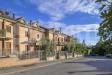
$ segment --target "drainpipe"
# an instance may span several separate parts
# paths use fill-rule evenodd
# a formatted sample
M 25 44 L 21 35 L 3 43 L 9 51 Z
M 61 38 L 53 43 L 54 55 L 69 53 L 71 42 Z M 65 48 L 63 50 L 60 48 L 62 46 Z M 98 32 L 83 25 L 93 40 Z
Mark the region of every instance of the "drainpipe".
M 30 28 L 32 20 L 31 22 L 31 19 L 28 27 L 28 34 L 27 32 L 28 38 L 28 49 L 31 49 L 30 48 L 30 43 L 29 45 L 30 37 Z M 28 50 L 28 51 L 29 51 L 30 50 Z
M 5 42 L 3 41 L 5 41 L 3 37 L 2 42 L 2 57 L 4 53 L 3 53 L 5 49 Z M 2 26 L 2 30 L 4 30 L 5 29 L 4 25 L 4 21 L 5 21 L 3 18 Z

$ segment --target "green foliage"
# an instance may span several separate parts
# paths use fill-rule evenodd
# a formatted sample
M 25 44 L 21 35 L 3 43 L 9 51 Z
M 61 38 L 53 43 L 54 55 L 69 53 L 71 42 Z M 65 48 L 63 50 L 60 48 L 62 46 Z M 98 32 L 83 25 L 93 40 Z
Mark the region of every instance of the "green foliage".
M 98 42 L 92 49 L 92 53 L 91 54 L 104 55 L 105 55 L 106 49 L 105 51 L 105 46 L 104 42 Z
M 88 48 L 87 50 L 86 46 L 84 42 L 83 43 L 79 43 L 78 39 L 75 38 L 75 39 L 72 38 L 69 43 L 65 44 L 63 50 L 63 51 L 74 52 L 81 54 L 85 54 L 88 53 Z
M 98 35 L 102 37 L 100 38 L 104 41 L 111 39 L 112 39 L 112 24 L 111 26 L 112 22 L 112 1 L 104 0 L 97 0 L 96 2 L 102 6 L 98 9 L 100 9 L 100 16 L 102 19 L 103 20 L 100 24 Z
M 68 44 L 65 44 L 63 49 L 61 50 L 64 51 L 70 51 L 70 48 Z
M 5 37 L 6 33 L 6 30 L 0 30 L 0 35 L 1 37 Z
M 51 39 L 50 41 L 49 38 L 43 37 L 41 40 L 42 48 L 40 49 L 47 51 L 53 51 L 54 47 L 54 43 Z
M 100 40 L 97 44 L 93 50 L 94 50 L 94 52 L 100 55 L 104 55 L 106 52 L 106 54 L 110 53 L 108 54 L 112 53 L 112 1 L 110 0 L 96 0 L 96 2 L 100 5 L 102 6 L 99 8 L 100 14 L 101 19 L 102 17 L 102 22 L 100 24 L 98 35 L 100 36 Z
M 49 50 L 50 46 L 50 40 L 47 38 L 43 37 L 41 40 L 42 48 L 40 49 L 45 50 Z

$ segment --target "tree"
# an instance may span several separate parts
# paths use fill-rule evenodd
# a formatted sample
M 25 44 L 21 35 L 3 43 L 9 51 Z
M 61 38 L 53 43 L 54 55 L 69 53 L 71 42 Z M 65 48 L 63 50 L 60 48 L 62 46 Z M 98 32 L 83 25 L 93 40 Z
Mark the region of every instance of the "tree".
M 74 40 L 77 40 L 72 38 L 70 41 L 70 52 L 74 52 L 76 45 L 76 41 Z
M 71 38 L 69 42 L 64 45 L 63 51 L 74 52 L 75 51 L 76 43 L 76 39 L 72 38 Z
M 105 55 L 106 50 L 105 47 L 106 46 L 104 42 L 100 41 L 96 44 L 96 45 L 92 47 L 92 53 L 91 54 L 104 55 Z
M 41 55 L 41 59 L 43 60 L 47 60 L 47 58 L 46 58 L 48 54 L 47 52 L 50 50 L 50 44 L 51 46 L 49 38 L 43 37 L 40 41 L 42 46 L 41 49 L 42 50 Z
M 111 0 L 97 0 L 96 2 L 102 6 L 99 9 L 100 10 L 100 17 L 102 18 L 102 22 L 100 23 L 99 31 L 98 34 L 100 37 L 101 40 L 100 41 L 102 41 L 104 43 L 105 46 L 103 47 L 104 49 L 106 49 L 106 51 L 107 53 L 112 52 L 111 49 L 112 49 L 111 46 L 112 46 L 112 1 Z M 104 47 L 105 47 L 105 48 Z M 107 49 L 106 48 L 107 48 Z
M 70 51 L 70 46 L 68 44 L 64 44 L 64 46 L 62 50 L 63 51 Z
M 41 49 L 45 51 L 50 49 L 50 40 L 48 38 L 44 37 L 41 39 L 41 43 L 42 47 Z
M 107 0 L 99 0 L 95 1 L 99 3 L 100 5 L 101 3 L 100 12 L 100 16 L 103 20 L 100 24 L 99 33 L 98 34 L 100 35 L 102 40 L 105 41 L 111 39 L 112 39 L 112 2 L 111 2 Z
M 87 53 L 88 49 L 86 47 L 85 41 L 84 41 L 81 43 L 79 42 L 77 38 L 71 38 L 69 42 L 68 43 L 64 45 L 63 51 L 74 52 L 78 53 L 83 54 Z

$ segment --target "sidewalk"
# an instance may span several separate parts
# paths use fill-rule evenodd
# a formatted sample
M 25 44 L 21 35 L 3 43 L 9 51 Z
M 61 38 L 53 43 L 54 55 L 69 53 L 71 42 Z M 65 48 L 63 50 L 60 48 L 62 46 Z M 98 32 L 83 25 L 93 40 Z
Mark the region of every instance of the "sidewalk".
M 0 69 L 5 68 L 15 67 L 24 66 L 28 66 L 32 65 L 43 62 L 44 61 L 41 61 L 37 58 L 28 59 L 20 60 L 17 58 L 1 58 L 0 61 Z M 62 60 L 66 60 L 70 59 L 79 58 L 83 56 L 79 56 L 77 57 L 65 59 L 60 59 L 56 61 L 58 61 Z M 55 59 L 53 60 L 47 60 L 50 61 L 55 61 L 57 60 Z
M 5 68 L 12 67 L 21 66 L 25 65 L 23 66 L 28 65 L 32 65 L 40 62 L 39 61 L 37 58 L 23 60 L 20 60 L 16 58 L 1 58 L 0 61 L 0 68 Z

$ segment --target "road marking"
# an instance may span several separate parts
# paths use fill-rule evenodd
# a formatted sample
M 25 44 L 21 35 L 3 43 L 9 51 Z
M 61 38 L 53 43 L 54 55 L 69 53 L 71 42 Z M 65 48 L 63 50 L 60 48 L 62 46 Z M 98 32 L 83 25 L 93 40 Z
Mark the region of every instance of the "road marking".
M 55 63 L 44 65 L 36 67 L 29 68 L 17 71 L 10 72 L 1 74 L 0 75 L 9 75 L 22 72 L 31 70 L 32 69 L 36 69 L 49 66 L 61 63 L 63 62 L 55 62 Z

